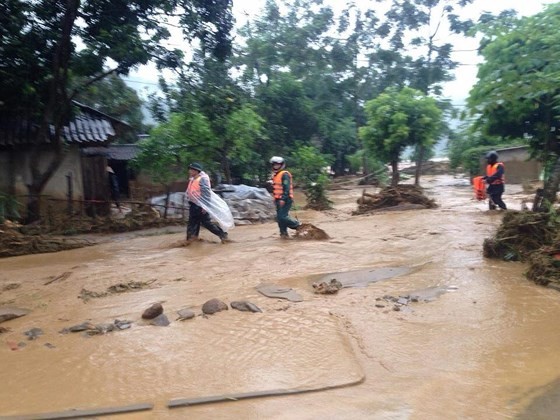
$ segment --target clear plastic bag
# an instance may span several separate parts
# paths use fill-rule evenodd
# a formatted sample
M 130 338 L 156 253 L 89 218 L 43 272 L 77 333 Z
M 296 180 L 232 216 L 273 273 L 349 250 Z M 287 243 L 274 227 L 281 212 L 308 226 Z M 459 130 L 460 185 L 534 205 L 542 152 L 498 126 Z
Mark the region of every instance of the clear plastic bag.
M 212 219 L 216 221 L 222 229 L 226 232 L 235 226 L 233 216 L 226 202 L 222 198 L 212 191 L 211 190 L 208 198 L 204 197 L 197 198 L 191 197 L 190 200 L 201 207 L 210 215 Z

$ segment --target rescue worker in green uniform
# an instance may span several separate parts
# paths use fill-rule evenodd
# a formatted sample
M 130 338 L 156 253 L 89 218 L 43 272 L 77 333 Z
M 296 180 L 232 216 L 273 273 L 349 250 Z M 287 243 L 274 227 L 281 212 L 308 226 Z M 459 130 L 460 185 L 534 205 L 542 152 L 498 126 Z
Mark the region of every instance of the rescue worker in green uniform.
M 293 203 L 293 185 L 291 172 L 285 170 L 286 164 L 284 158 L 278 156 L 274 156 L 269 160 L 272 166 L 273 176 L 272 180 L 273 184 L 273 197 L 275 201 L 276 207 L 277 222 L 280 230 L 280 237 L 283 239 L 289 239 L 288 228 L 292 229 L 296 229 L 302 225 L 299 221 L 290 217 L 289 213 Z

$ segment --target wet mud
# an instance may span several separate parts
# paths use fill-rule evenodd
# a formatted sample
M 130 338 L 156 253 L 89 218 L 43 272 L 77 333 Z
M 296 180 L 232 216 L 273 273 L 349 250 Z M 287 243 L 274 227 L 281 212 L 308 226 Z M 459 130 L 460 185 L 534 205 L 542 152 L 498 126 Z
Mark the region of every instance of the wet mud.
M 330 235 L 328 240 L 284 241 L 279 239 L 276 223 L 240 226 L 229 232 L 233 242 L 222 246 L 209 232 L 200 232 L 204 240 L 190 247 L 172 246 L 185 238 L 183 229 L 163 235 L 121 235 L 94 246 L 54 253 L 0 259 L 0 307 L 23 308 L 31 312 L 2 322 L 0 338 L 0 412 L 2 416 L 152 404 L 152 410 L 118 415 L 123 419 L 241 418 L 294 419 L 330 418 L 345 419 L 554 418 L 557 412 L 558 379 L 560 375 L 559 292 L 535 284 L 525 279 L 526 264 L 483 258 L 482 242 L 496 231 L 504 214 L 486 211 L 486 204 L 473 200 L 471 187 L 463 178 L 442 175 L 422 178 L 424 193 L 438 204 L 438 208 L 353 215 L 364 187 L 350 185 L 329 193 L 335 208 L 326 212 L 298 211 L 299 220 L 319 226 Z M 227 395 L 240 395 L 295 389 L 320 389 L 324 391 L 243 399 L 236 401 L 169 408 L 169 402 Z M 225 303 L 250 302 L 263 312 L 227 310 L 205 315 L 201 307 L 213 298 Z M 97 327 L 117 322 L 128 327 L 98 334 L 60 333 L 66 328 L 86 323 Z M 329 281 L 335 276 L 345 286 L 336 294 L 315 294 L 311 283 L 321 277 Z M 300 294 L 300 302 L 262 295 L 256 288 L 264 283 Z M 141 318 L 145 310 L 159 302 L 170 324 L 160 328 Z M 504 200 L 513 209 L 527 199 L 520 187 L 508 185 Z M 83 289 L 107 295 L 85 301 L 78 297 Z M 132 282 L 148 286 L 116 292 Z

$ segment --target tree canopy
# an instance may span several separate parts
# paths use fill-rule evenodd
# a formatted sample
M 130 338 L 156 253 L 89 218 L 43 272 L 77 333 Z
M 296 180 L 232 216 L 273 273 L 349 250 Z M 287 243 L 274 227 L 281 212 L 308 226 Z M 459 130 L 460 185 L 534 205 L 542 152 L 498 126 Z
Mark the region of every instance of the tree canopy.
M 484 136 L 496 136 L 505 141 L 512 141 L 524 139 L 531 148 L 533 156 L 545 163 L 549 175 L 545 181 L 546 198 L 549 203 L 554 202 L 560 179 L 560 142 L 557 134 L 560 127 L 560 34 L 557 29 L 560 24 L 560 4 L 552 4 L 541 13 L 529 17 L 515 18 L 508 14 L 496 19 L 485 20 L 478 28 L 484 35 L 481 51 L 484 61 L 479 67 L 478 81 L 472 90 L 468 101 L 470 113 L 474 121 L 473 128 Z
M 368 118 L 366 125 L 360 128 L 360 136 L 366 147 L 371 153 L 381 160 L 391 164 L 393 171 L 392 185 L 396 186 L 399 180 L 398 173 L 398 164 L 405 147 L 418 145 L 429 146 L 436 141 L 442 127 L 442 112 L 438 107 L 435 100 L 412 88 L 406 87 L 400 90 L 389 88 L 376 98 L 366 103 L 365 110 Z

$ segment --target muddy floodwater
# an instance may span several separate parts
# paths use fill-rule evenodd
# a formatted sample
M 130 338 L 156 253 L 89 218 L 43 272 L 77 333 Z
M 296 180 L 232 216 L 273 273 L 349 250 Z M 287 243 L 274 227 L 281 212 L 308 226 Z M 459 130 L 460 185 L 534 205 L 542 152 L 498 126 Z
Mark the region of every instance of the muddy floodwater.
M 30 314 L 0 324 L 9 331 L 0 334 L 0 417 L 19 416 L 145 404 L 152 409 L 108 417 L 130 419 L 557 419 L 560 409 L 560 292 L 530 283 L 524 276 L 524 264 L 483 259 L 482 243 L 499 225 L 502 213 L 486 211 L 484 203 L 474 201 L 467 180 L 451 176 L 426 176 L 421 180 L 427 194 L 440 205 L 435 209 L 385 212 L 356 216 L 350 215 L 364 187 L 348 183 L 329 194 L 336 207 L 328 212 L 296 211 L 297 218 L 323 228 L 331 238 L 326 241 L 280 241 L 275 223 L 237 227 L 229 233 L 233 242 L 222 246 L 207 230 L 201 233 L 204 240 L 189 247 L 176 246 L 185 236 L 180 228 L 115 235 L 96 246 L 57 253 L 0 259 L 0 305 L 28 309 Z M 247 300 L 263 311 L 255 313 L 229 310 L 201 317 L 201 305 L 214 297 L 226 303 Z M 118 320 L 131 327 L 96 335 L 66 331 L 79 323 L 114 324 Z M 140 318 L 144 310 L 158 301 L 171 324 L 157 327 Z M 264 283 L 297 293 L 303 301 L 267 297 L 256 290 Z M 313 294 L 312 282 L 337 278 L 344 287 L 332 295 Z M 259 397 L 169 408 L 170 401 L 193 401 L 226 395 Z M 511 209 L 521 209 L 522 187 L 508 184 L 504 200 Z M 198 316 L 179 322 L 176 311 L 189 308 Z

